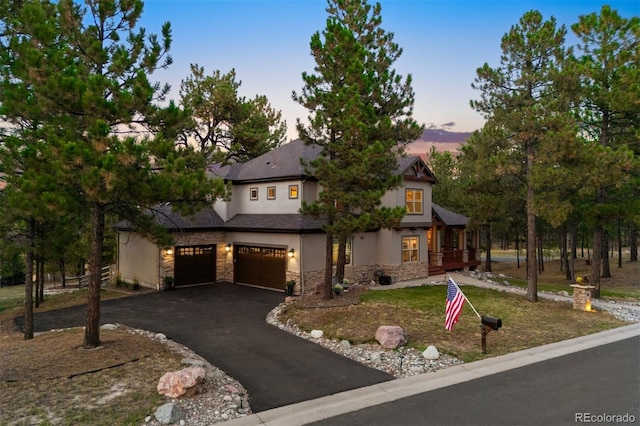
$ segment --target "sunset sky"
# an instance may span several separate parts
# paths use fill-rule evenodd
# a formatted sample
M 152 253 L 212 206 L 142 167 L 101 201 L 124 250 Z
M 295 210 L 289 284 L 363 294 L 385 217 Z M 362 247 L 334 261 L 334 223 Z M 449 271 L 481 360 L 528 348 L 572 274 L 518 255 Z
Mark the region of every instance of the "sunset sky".
M 288 126 L 288 138 L 297 139 L 295 124 L 297 117 L 306 120 L 308 112 L 291 99 L 292 90 L 300 92 L 302 87 L 301 72 L 313 72 L 314 60 L 310 55 L 309 42 L 313 32 L 324 30 L 326 18 L 326 2 L 322 0 L 146 0 L 141 25 L 152 33 L 159 33 L 162 23 L 168 20 L 172 24 L 173 42 L 171 53 L 175 63 L 167 70 L 154 73 L 152 80 L 173 85 L 171 97 L 177 100 L 180 82 L 189 75 L 190 63 L 202 65 L 208 75 L 217 69 L 225 73 L 234 67 L 241 84 L 240 95 L 252 98 L 257 94 L 266 95 L 274 108 L 281 110 Z M 411 73 L 416 96 L 414 116 L 418 122 L 439 127 L 446 123 L 456 123 L 449 131 L 471 131 L 483 127 L 483 118 L 469 107 L 469 100 L 480 97 L 470 86 L 475 76 L 475 70 L 486 62 L 491 66 L 499 65 L 500 39 L 525 12 L 534 9 L 539 10 L 545 19 L 553 16 L 568 27 L 581 15 L 599 11 L 603 4 L 609 4 L 625 18 L 640 15 L 640 0 L 626 0 L 606 2 L 587 0 L 507 1 L 381 0 L 383 28 L 395 34 L 395 40 L 403 49 L 403 54 L 394 66 L 403 77 Z M 572 43 L 576 40 L 570 34 L 567 40 Z

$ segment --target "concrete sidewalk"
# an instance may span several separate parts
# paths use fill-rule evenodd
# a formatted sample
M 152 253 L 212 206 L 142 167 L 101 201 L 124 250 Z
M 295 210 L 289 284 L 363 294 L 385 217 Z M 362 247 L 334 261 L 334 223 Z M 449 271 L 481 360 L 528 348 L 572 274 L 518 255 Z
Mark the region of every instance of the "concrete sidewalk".
M 312 400 L 273 409 L 226 422 L 229 426 L 288 426 L 308 424 L 358 410 L 445 387 L 566 355 L 598 346 L 640 336 L 640 324 L 631 325 L 603 332 L 542 346 L 466 364 L 462 364 L 438 371 L 377 384 Z

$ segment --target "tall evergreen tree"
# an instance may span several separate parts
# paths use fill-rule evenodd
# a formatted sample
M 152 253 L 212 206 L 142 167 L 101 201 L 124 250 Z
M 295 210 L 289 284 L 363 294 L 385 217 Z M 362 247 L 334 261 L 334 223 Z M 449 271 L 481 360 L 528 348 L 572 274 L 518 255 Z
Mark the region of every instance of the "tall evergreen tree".
M 422 129 L 412 117 L 414 98 L 410 76 L 404 79 L 391 68 L 402 52 L 393 35 L 383 29 L 380 4 L 370 5 L 366 0 L 328 0 L 326 28 L 312 36 L 310 46 L 316 65 L 313 73 L 303 72 L 302 77 L 305 84 L 300 94 L 294 92 L 292 98 L 310 111 L 309 126 L 298 120 L 297 127 L 302 140 L 321 147 L 321 155 L 309 164 L 323 189 L 315 203 L 303 205 L 302 213 L 324 216 L 328 222 L 325 227 L 326 237 L 324 296 L 332 298 L 333 252 L 334 237 L 340 241 L 336 275 L 340 280 L 344 273 L 346 239 L 355 232 L 396 225 L 404 215 L 405 207 L 389 208 L 381 207 L 381 199 L 385 192 L 400 185 L 402 178 L 396 172 L 399 157 L 403 154 L 405 144 L 420 137 Z
M 590 173 L 584 193 L 589 192 L 590 206 L 588 213 L 594 224 L 593 249 L 594 254 L 591 272 L 591 283 L 596 286 L 595 297 L 599 297 L 602 272 L 609 270 L 607 253 L 603 253 L 603 247 L 606 243 L 606 225 L 620 216 L 632 221 L 640 207 L 640 174 L 637 170 L 640 159 L 640 56 L 640 20 L 637 16 L 626 19 L 606 4 L 600 12 L 581 16 L 571 28 L 579 40 L 577 47 L 578 57 L 572 57 L 569 63 L 574 73 L 580 76 L 580 101 L 576 110 L 578 118 L 582 126 L 586 144 L 596 144 L 600 147 L 592 147 L 594 161 L 589 167 Z M 636 169 L 635 177 L 630 171 Z
M 546 21 L 538 11 L 528 11 L 503 37 L 501 43 L 502 53 L 500 67 L 492 68 L 487 64 L 477 70 L 477 76 L 473 87 L 481 91 L 481 100 L 471 101 L 472 106 L 505 131 L 511 144 L 511 151 L 520 157 L 510 165 L 517 168 L 524 184 L 524 197 L 526 201 L 527 229 L 527 300 L 537 302 L 537 291 L 536 218 L 545 204 L 536 201 L 537 189 L 554 181 L 553 173 L 562 169 L 557 166 L 566 153 L 565 149 L 575 141 L 575 128 L 567 113 L 566 101 L 558 89 L 563 86 L 559 65 L 566 56 L 564 45 L 566 30 L 563 26 L 558 28 L 554 17 Z M 566 207 L 561 200 L 555 199 L 553 204 L 566 211 Z
M 286 122 L 281 121 L 281 113 L 271 107 L 266 97 L 258 95 L 252 99 L 247 99 L 238 95 L 238 90 L 241 84 L 236 78 L 235 69 L 226 74 L 216 71 L 210 76 L 205 75 L 204 68 L 191 64 L 191 75 L 182 81 L 180 90 L 181 104 L 187 111 L 192 120 L 192 125 L 182 134 L 181 143 L 186 144 L 193 140 L 203 155 L 211 162 L 244 162 L 268 152 L 284 142 L 286 131 Z
M 176 149 L 175 141 L 186 121 L 181 111 L 172 104 L 164 108 L 156 107 L 153 102 L 163 99 L 170 87 L 149 82 L 148 75 L 172 62 L 167 53 L 171 44 L 171 31 L 168 22 L 163 26 L 161 38 L 136 27 L 143 10 L 142 0 L 86 0 L 83 6 L 72 1 L 25 0 L 14 7 L 10 15 L 2 16 L 5 33 L 0 53 L 0 98 L 2 117 L 18 129 L 2 148 L 6 156 L 14 159 L 14 166 L 7 172 L 9 185 L 16 194 L 21 194 L 24 212 L 35 208 L 45 194 L 51 194 L 46 205 L 51 211 L 73 214 L 69 206 L 85 209 L 90 217 L 89 289 L 84 347 L 89 348 L 99 346 L 100 283 L 106 216 L 112 214 L 127 218 L 141 226 L 149 227 L 151 222 L 145 212 L 160 201 L 172 202 L 175 209 L 187 213 L 207 204 L 213 198 L 224 193 L 224 183 L 206 178 L 203 159 L 188 147 Z M 49 165 L 38 169 L 30 166 L 38 160 Z M 148 131 L 147 136 L 139 137 L 139 131 Z M 19 162 L 24 158 L 30 159 L 30 163 Z M 46 186 L 51 181 L 57 189 Z

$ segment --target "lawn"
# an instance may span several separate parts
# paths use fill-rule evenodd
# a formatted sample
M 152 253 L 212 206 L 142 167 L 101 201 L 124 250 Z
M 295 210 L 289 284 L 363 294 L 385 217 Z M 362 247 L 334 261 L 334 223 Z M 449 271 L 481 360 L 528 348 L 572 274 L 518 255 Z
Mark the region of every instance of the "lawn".
M 444 329 L 444 317 L 446 288 L 443 284 L 382 291 L 366 291 L 359 296 L 360 303 L 341 307 L 317 308 L 292 304 L 284 310 L 282 317 L 283 322 L 291 318 L 302 330 L 322 329 L 327 338 L 346 339 L 353 343 L 373 342 L 376 330 L 381 325 L 399 325 L 408 332 L 408 346 L 423 350 L 430 345 L 436 346 L 440 351 L 456 357 L 466 362 L 508 353 L 622 326 L 627 324 L 604 312 L 588 312 L 573 310 L 570 304 L 542 300 L 535 303 L 527 302 L 524 296 L 469 286 L 462 286 L 463 291 L 474 306 L 481 314 L 501 318 L 504 326 L 498 331 L 491 332 L 487 337 L 487 354 L 482 354 L 480 321 L 470 306 L 466 304 L 452 332 Z

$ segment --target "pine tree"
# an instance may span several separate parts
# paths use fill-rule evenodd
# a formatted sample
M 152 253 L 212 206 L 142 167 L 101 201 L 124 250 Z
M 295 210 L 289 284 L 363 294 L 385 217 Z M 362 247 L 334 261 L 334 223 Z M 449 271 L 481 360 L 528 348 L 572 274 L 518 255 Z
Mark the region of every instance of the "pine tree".
M 632 221 L 639 208 L 640 180 L 637 176 L 640 159 L 640 147 L 637 142 L 640 136 L 640 17 L 625 19 L 609 6 L 605 4 L 600 12 L 581 16 L 571 28 L 579 40 L 577 48 L 579 56 L 570 58 L 569 65 L 574 73 L 580 76 L 580 100 L 576 111 L 587 145 L 600 145 L 590 147 L 593 161 L 589 166 L 589 173 L 583 193 L 589 195 L 590 207 L 586 213 L 593 221 L 594 228 L 593 245 L 594 254 L 591 272 L 591 282 L 595 287 L 594 296 L 599 297 L 601 272 L 609 270 L 607 253 L 603 253 L 603 246 L 606 242 L 606 224 L 620 216 Z
M 323 216 L 328 221 L 325 227 L 326 237 L 324 296 L 331 298 L 334 237 L 339 241 L 339 249 L 336 276 L 341 279 L 344 273 L 346 239 L 355 232 L 392 226 L 400 221 L 405 211 L 404 207 L 390 208 L 380 207 L 381 199 L 385 192 L 400 185 L 402 178 L 396 172 L 399 157 L 403 154 L 405 144 L 419 137 L 423 129 L 411 118 L 414 100 L 410 76 L 404 79 L 391 68 L 402 52 L 392 34 L 382 29 L 381 5 L 372 6 L 363 0 L 328 0 L 326 28 L 312 36 L 310 45 L 316 64 L 313 74 L 305 72 L 301 75 L 305 84 L 300 95 L 294 92 L 292 98 L 310 111 L 309 126 L 298 120 L 297 127 L 302 140 L 321 147 L 321 155 L 307 165 L 318 178 L 323 189 L 315 203 L 303 205 L 302 213 Z
M 106 216 L 111 214 L 131 220 L 143 230 L 151 228 L 151 222 L 145 213 L 159 202 L 172 202 L 175 209 L 186 214 L 207 204 L 225 191 L 224 183 L 206 178 L 203 158 L 188 147 L 175 149 L 176 138 L 187 121 L 183 113 L 173 104 L 160 108 L 153 103 L 163 99 L 170 87 L 149 82 L 148 76 L 158 68 L 170 66 L 171 31 L 168 22 L 163 26 L 161 38 L 136 26 L 143 12 L 143 2 L 139 0 L 87 0 L 82 6 L 70 0 L 56 2 L 25 0 L 3 17 L 5 32 L 0 53 L 2 117 L 17 128 L 4 150 L 6 158 L 13 158 L 15 164 L 6 172 L 10 177 L 8 184 L 16 194 L 21 194 L 24 212 L 42 205 L 42 196 L 49 194 L 47 209 L 58 214 L 74 214 L 69 207 L 85 209 L 90 219 L 89 289 L 84 347 L 89 348 L 99 346 L 100 283 Z M 37 162 L 45 162 L 40 168 L 30 167 Z
M 527 234 L 527 300 L 537 302 L 537 290 L 536 219 L 544 205 L 535 198 L 543 194 L 542 187 L 562 183 L 553 177 L 554 170 L 563 171 L 558 165 L 575 147 L 576 129 L 568 114 L 567 100 L 558 89 L 565 85 L 559 67 L 566 55 L 564 45 L 566 30 L 563 26 L 557 29 L 555 17 L 545 21 L 539 11 L 528 11 L 503 37 L 501 43 L 502 53 L 500 67 L 492 68 L 487 64 L 477 70 L 477 76 L 473 87 L 481 91 L 481 99 L 471 102 L 472 107 L 482 113 L 497 126 L 503 128 L 511 145 L 510 152 L 517 157 L 510 165 L 522 180 L 526 202 Z M 553 202 L 557 209 L 566 212 L 568 207 L 557 197 Z
M 224 75 L 218 69 L 210 76 L 205 75 L 204 68 L 191 64 L 191 75 L 182 81 L 180 90 L 181 104 L 188 112 L 192 119 L 192 125 L 182 134 L 181 143 L 187 145 L 192 139 L 197 144 L 200 152 L 211 162 L 244 162 L 261 155 L 275 148 L 284 142 L 286 131 L 286 122 L 281 121 L 281 113 L 272 108 L 265 96 L 256 95 L 253 99 L 238 96 L 238 90 L 241 84 L 236 78 L 235 69 Z

